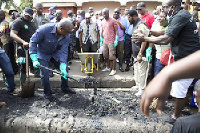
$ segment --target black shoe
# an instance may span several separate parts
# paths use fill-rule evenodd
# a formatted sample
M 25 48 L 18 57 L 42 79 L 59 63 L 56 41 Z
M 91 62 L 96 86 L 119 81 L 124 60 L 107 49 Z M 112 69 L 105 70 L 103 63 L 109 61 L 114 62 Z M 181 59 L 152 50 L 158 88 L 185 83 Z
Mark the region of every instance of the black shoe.
M 169 122 L 168 123 L 173 125 L 176 121 L 176 120 L 177 119 L 171 118 L 165 122 Z
M 62 89 L 63 93 L 70 94 L 76 94 L 76 91 L 73 89 L 69 88 L 67 89 Z
M 118 69 L 122 72 L 124 72 L 124 69 L 121 67 Z
M 133 66 L 133 62 L 132 61 L 129 65 L 129 66 Z
M 127 65 L 125 70 L 126 72 L 130 70 L 129 67 L 129 65 Z

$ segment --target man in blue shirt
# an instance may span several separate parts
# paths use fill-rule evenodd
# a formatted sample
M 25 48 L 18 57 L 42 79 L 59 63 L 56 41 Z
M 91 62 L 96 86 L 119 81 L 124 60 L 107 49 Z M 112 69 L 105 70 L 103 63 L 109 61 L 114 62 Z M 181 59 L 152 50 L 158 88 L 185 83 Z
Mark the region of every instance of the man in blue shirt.
M 13 94 L 19 94 L 19 93 L 16 88 L 15 86 L 14 79 L 14 74 L 12 66 L 9 58 L 3 49 L 0 47 L 0 67 L 5 75 L 8 85 L 8 93 Z
M 72 89 L 70 89 L 68 85 L 67 74 L 68 76 L 67 69 L 68 48 L 70 38 L 69 35 L 72 29 L 72 25 L 70 21 L 66 19 L 62 19 L 59 23 L 54 23 L 46 24 L 40 27 L 32 37 L 30 41 L 30 45 L 29 50 L 30 56 L 33 62 L 33 66 L 37 68 L 37 65 L 41 65 L 40 64 L 44 66 L 49 67 L 49 61 L 53 62 L 56 68 L 60 68 L 62 74 L 61 76 L 62 84 L 61 82 L 61 87 L 62 91 L 66 93 L 75 94 L 76 92 Z M 44 89 L 44 97 L 48 99 L 52 97 L 52 93 L 51 88 L 49 81 L 49 71 L 42 68 L 40 68 L 41 83 Z
M 125 71 L 129 71 L 129 65 L 132 52 L 132 47 L 131 40 L 133 25 L 132 26 L 127 18 L 126 16 L 123 20 L 123 24 L 122 24 L 125 28 L 125 34 L 124 49 L 124 56 L 126 63 L 126 67 Z

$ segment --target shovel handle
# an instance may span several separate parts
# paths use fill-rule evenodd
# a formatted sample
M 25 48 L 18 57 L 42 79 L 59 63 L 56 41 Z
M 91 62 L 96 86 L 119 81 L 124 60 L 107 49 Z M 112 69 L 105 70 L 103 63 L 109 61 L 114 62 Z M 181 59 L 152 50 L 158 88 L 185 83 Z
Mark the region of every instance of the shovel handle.
M 44 68 L 45 69 L 53 72 L 60 75 L 64 75 L 60 73 L 62 72 L 55 70 L 54 70 L 50 68 L 40 65 L 35 65 L 41 68 Z M 80 81 L 76 79 L 67 75 L 67 78 L 71 79 L 78 82 Z

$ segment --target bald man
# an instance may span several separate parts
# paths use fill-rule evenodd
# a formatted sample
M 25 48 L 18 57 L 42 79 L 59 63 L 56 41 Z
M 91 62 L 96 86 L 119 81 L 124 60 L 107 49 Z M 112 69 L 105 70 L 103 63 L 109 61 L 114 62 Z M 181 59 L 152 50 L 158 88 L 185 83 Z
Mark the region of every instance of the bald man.
M 61 77 L 62 82 L 61 83 L 61 90 L 65 93 L 71 94 L 75 94 L 76 92 L 72 89 L 69 88 L 68 83 L 67 74 L 68 76 L 67 69 L 68 48 L 68 47 L 70 39 L 69 35 L 72 29 L 72 24 L 69 20 L 65 19 L 63 19 L 58 23 L 52 23 L 46 24 L 40 27 L 32 37 L 30 41 L 30 46 L 29 50 L 30 56 L 33 62 L 33 67 L 37 68 L 37 65 L 42 65 L 46 67 L 49 67 L 49 63 L 51 59 L 51 61 L 58 70 L 60 68 L 62 74 Z M 44 89 L 44 97 L 48 99 L 52 99 L 52 94 L 51 87 L 49 81 L 49 71 L 42 68 L 40 68 L 41 83 Z

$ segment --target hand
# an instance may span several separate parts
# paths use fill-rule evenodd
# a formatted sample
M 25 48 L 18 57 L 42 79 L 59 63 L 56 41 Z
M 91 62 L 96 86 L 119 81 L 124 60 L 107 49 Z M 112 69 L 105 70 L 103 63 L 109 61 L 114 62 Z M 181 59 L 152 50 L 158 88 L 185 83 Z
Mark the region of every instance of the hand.
M 100 46 L 103 46 L 103 42 L 104 38 L 101 37 L 100 40 Z
M 80 48 L 82 48 L 82 43 L 80 41 Z
M 22 63 L 20 64 L 26 63 L 26 58 L 22 57 L 20 57 L 17 59 L 17 63 Z
M 37 61 L 34 61 L 33 63 L 33 67 L 36 68 L 38 68 L 38 66 L 36 66 L 41 64 Z
M 139 33 L 137 34 L 135 34 L 133 38 L 132 36 L 132 38 L 135 43 L 144 42 L 145 42 L 144 35 Z
M 97 49 L 101 48 L 100 47 L 100 43 L 97 44 Z
M 171 83 L 170 78 L 168 75 L 169 75 L 167 71 L 165 71 L 165 68 L 147 85 L 147 86 L 141 98 L 140 105 L 141 110 L 144 115 L 149 116 L 149 107 L 153 99 L 154 98 L 158 98 L 157 109 L 157 113 L 160 115 L 165 104 L 165 100 L 168 98 L 171 88 L 172 81 Z
M 118 41 L 119 37 L 120 36 L 116 35 L 114 43 L 114 47 L 116 47 L 118 45 Z
M 151 51 L 152 51 L 152 47 L 148 47 L 146 50 L 146 57 L 148 63 L 152 58 Z
M 33 67 L 37 68 L 39 67 L 35 65 L 40 65 L 40 63 L 39 63 L 37 58 L 37 54 L 30 54 L 30 58 L 31 58 L 33 63 Z
M 116 21 L 116 24 L 120 26 L 122 24 L 118 21 Z
M 65 63 L 61 63 L 60 66 L 61 73 L 61 77 L 64 77 L 62 78 L 67 79 L 67 76 L 68 74 L 66 70 L 67 65 Z
M 137 62 L 141 63 L 142 61 L 142 56 L 141 55 L 137 55 Z
M 26 47 L 29 47 L 29 43 L 25 42 L 22 44 Z

